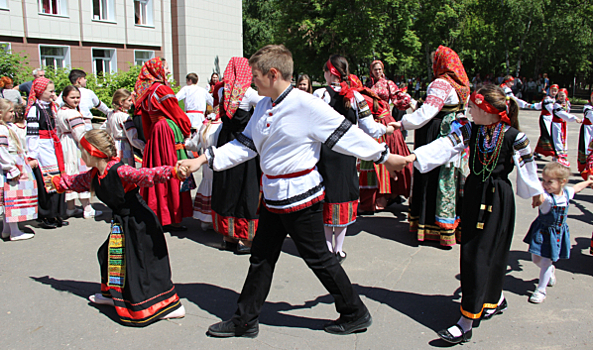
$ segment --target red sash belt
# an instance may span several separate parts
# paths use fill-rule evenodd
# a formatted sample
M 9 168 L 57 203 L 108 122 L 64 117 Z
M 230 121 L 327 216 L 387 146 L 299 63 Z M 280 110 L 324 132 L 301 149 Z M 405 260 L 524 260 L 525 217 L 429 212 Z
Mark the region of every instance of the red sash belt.
M 588 118 L 584 118 L 582 124 L 585 125 L 593 125 L 593 124 Z
M 162 115 L 150 115 L 150 118 L 153 123 L 155 123 L 160 120 L 167 119 Z
M 564 123 L 565 121 L 561 118 L 558 117 L 554 115 L 552 118 L 552 122 L 559 123 Z
M 60 141 L 55 131 L 56 130 L 39 130 L 40 139 L 52 139 L 54 144 L 55 152 L 59 170 L 63 174 L 64 172 L 64 159 L 62 146 Z
M 275 176 L 271 175 L 264 175 L 269 179 L 288 178 L 293 178 L 308 174 L 308 173 L 312 172 L 315 168 L 315 167 L 301 171 L 288 174 L 278 175 Z
M 187 110 L 186 113 L 193 113 L 204 114 L 204 113 L 203 111 L 191 110 Z
M 546 110 L 544 106 L 542 109 L 541 115 L 546 116 L 551 115 L 551 114 L 547 109 Z

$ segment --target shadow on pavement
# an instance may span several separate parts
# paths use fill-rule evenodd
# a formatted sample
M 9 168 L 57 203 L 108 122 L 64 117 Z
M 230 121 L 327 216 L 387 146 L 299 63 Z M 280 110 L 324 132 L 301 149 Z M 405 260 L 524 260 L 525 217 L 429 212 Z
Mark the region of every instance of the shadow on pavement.
M 556 268 L 562 270 L 576 274 L 580 274 L 593 276 L 593 256 L 589 255 L 589 250 L 591 242 L 590 238 L 579 237 L 575 239 L 577 243 L 571 247 L 570 259 L 561 259 L 554 264 Z
M 91 303 L 88 299 L 89 296 L 100 292 L 100 283 L 68 280 L 60 280 L 52 278 L 48 276 L 38 277 L 34 277 L 30 276 L 30 278 L 38 282 L 49 286 L 58 291 L 71 293 L 88 301 L 88 305 L 96 309 L 101 313 L 107 316 L 113 321 L 121 324 L 118 316 L 113 306 L 99 305 Z
M 237 308 L 236 304 L 239 294 L 233 290 L 203 283 L 188 283 L 186 284 L 175 284 L 178 296 L 184 298 L 193 303 L 203 310 L 223 320 L 231 318 Z M 331 304 L 333 299 L 329 294 L 312 301 L 308 301 L 301 305 L 294 305 L 284 302 L 266 302 L 263 307 L 259 323 L 275 326 L 320 330 L 330 320 L 304 317 L 282 313 L 293 310 L 310 308 L 321 302 Z M 42 284 L 47 285 L 60 292 L 67 292 L 87 300 L 89 296 L 100 291 L 100 284 L 93 282 L 66 280 L 60 280 L 48 276 L 36 277 L 29 277 Z M 96 305 L 89 302 L 89 305 L 93 307 L 116 323 L 120 323 L 119 318 L 113 307 Z

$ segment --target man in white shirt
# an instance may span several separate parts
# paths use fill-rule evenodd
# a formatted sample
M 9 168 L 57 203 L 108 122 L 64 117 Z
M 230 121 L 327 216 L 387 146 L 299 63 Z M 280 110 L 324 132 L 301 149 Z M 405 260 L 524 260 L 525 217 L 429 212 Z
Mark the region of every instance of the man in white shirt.
M 198 75 L 194 73 L 189 73 L 186 77 L 186 86 L 181 89 L 176 95 L 176 96 L 179 101 L 184 100 L 186 114 L 191 121 L 192 129 L 199 129 L 205 119 L 205 111 L 207 105 L 213 106 L 213 99 L 206 89 L 198 86 L 197 84 L 199 80 Z
M 110 110 L 97 96 L 94 92 L 86 88 L 87 83 L 86 74 L 83 70 L 77 69 L 72 69 L 69 75 L 70 82 L 80 90 L 80 100 L 79 109 L 85 121 L 87 131 L 92 129 L 92 123 L 91 123 L 93 116 L 90 110 L 94 108 L 99 110 L 106 115 L 109 115 Z M 56 102 L 59 106 L 63 105 L 62 95 L 61 93 Z

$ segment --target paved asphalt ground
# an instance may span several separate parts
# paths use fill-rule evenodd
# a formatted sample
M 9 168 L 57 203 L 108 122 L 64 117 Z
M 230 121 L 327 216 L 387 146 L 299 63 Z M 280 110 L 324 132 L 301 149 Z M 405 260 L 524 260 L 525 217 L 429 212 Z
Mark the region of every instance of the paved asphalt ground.
M 198 220 L 188 219 L 183 222 L 190 228 L 184 233 L 166 234 L 174 282 L 187 314 L 184 319 L 158 322 L 145 328 L 129 328 L 118 324 L 114 308 L 91 305 L 86 298 L 99 290 L 99 268 L 95 252 L 108 234 L 109 212 L 100 220 L 70 219 L 70 226 L 49 231 L 27 224 L 37 234 L 33 240 L 18 242 L 0 242 L 0 349 L 426 349 L 448 346 L 437 339 L 436 331 L 454 324 L 459 317 L 459 246 L 444 250 L 433 243 L 419 244 L 408 230 L 405 205 L 395 205 L 379 215 L 361 217 L 349 229 L 344 248 L 349 255 L 343 266 L 371 312 L 374 322 L 367 332 L 346 336 L 336 336 L 325 333 L 321 326 L 330 319 L 337 318 L 332 299 L 299 257 L 291 240 L 287 239 L 276 269 L 272 287 L 260 319 L 260 335 L 255 339 L 218 339 L 205 336 L 208 325 L 232 316 L 248 267 L 248 256 L 239 256 L 218 249 L 222 238 L 214 232 L 201 232 Z M 557 285 L 548 289 L 548 297 L 542 305 L 529 304 L 527 299 L 536 286 L 539 271 L 533 263 L 522 240 L 536 213 L 528 200 L 517 198 L 517 221 L 504 292 L 509 304 L 509 310 L 475 328 L 473 340 L 463 349 L 593 349 L 593 319 L 592 308 L 593 258 L 588 252 L 593 220 L 593 189 L 587 189 L 577 195 L 570 208 L 568 221 L 572 234 L 571 260 L 557 263 Z M 539 132 L 536 112 L 523 111 L 520 116 L 523 129 L 535 145 Z M 570 124 L 568 128 L 569 156 L 575 173 L 579 125 Z M 104 205 L 96 203 L 95 208 L 107 211 Z M 537 163 L 541 170 L 546 161 Z M 579 181 L 575 175 L 570 182 Z

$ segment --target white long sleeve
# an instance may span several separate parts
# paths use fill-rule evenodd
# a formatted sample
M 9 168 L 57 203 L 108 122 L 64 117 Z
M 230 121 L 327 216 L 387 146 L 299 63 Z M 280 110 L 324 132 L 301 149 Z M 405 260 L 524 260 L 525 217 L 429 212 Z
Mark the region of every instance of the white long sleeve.
M 452 125 L 452 130 L 450 136 L 439 138 L 428 144 L 415 149 L 412 153 L 416 154 L 416 160 L 413 165 L 422 173 L 426 173 L 438 167 L 447 163 L 464 150 L 468 142 L 471 135 L 471 122 L 464 125 L 454 122 Z
M 576 122 L 577 118 L 575 115 L 570 114 L 565 111 L 561 104 L 555 103 L 554 103 L 553 107 L 553 111 L 554 115 L 568 122 Z
M 517 169 L 516 191 L 518 196 L 522 198 L 529 198 L 544 192 L 541 183 L 538 178 L 537 170 L 537 166 L 534 160 L 529 141 L 527 137 L 524 133 L 520 132 L 513 144 L 514 151 L 513 158 L 514 163 Z
M 0 125 L 0 166 L 5 173 L 8 179 L 12 179 L 20 175 L 20 171 L 16 165 L 16 161 L 14 156 L 9 152 L 9 142 L 14 142 L 14 140 L 10 139 L 9 133 L 9 129 L 4 125 Z
M 554 101 L 550 96 L 546 96 L 541 102 L 536 103 L 532 105 L 532 108 L 538 110 L 542 110 L 542 108 L 544 108 L 551 114 L 553 111 Z
M 530 104 L 523 100 L 516 97 L 512 91 L 512 89 L 506 86 L 504 88 L 505 95 L 510 98 L 513 98 L 518 104 L 520 108 L 529 108 L 530 106 Z
M 38 160 L 39 154 L 39 121 L 37 113 L 37 106 L 35 105 L 31 107 L 27 116 L 27 133 L 26 137 L 27 149 L 27 157 L 29 158 Z
M 401 121 L 402 125 L 405 130 L 415 130 L 421 128 L 439 113 L 445 105 L 458 105 L 460 102 L 456 92 L 453 88 L 450 83 L 442 79 L 436 79 L 427 87 L 427 97 L 421 107 L 412 113 L 404 115 Z
M 145 146 L 145 142 L 140 139 L 139 138 L 137 129 L 132 119 L 128 114 L 126 118 L 124 124 L 123 122 L 124 128 L 124 130 L 126 137 L 132 146 L 138 149 L 143 151 Z

